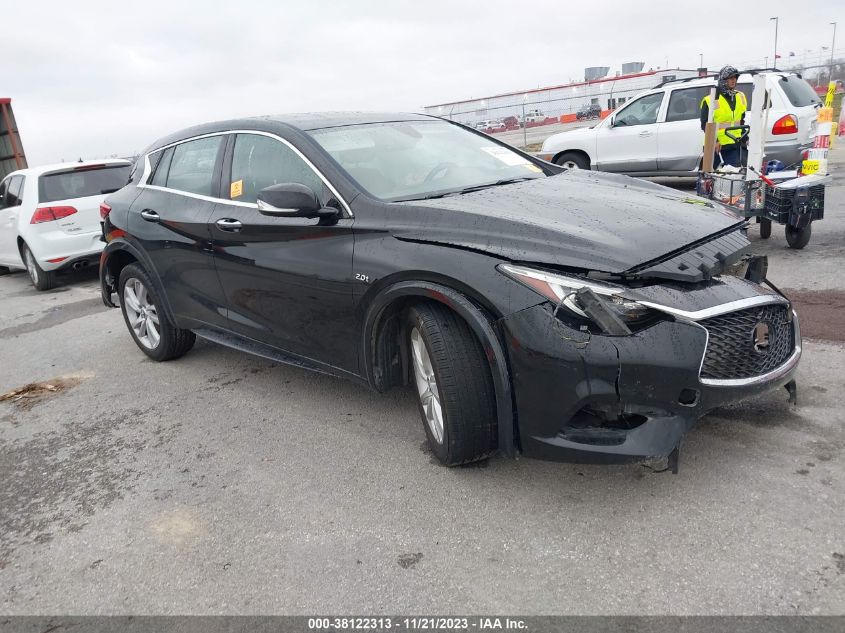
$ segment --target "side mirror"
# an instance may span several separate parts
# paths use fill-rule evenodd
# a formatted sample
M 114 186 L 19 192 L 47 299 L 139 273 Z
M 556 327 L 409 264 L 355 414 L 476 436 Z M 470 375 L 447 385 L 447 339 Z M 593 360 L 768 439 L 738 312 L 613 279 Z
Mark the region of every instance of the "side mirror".
M 320 204 L 315 193 L 307 186 L 297 183 L 281 183 L 264 188 L 257 194 L 257 204 L 259 212 L 265 215 L 277 217 L 325 217 L 337 214 L 338 210 L 333 208 L 323 208 Z
M 616 116 L 611 114 L 609 122 L 609 127 L 613 128 L 614 127 L 616 126 Z

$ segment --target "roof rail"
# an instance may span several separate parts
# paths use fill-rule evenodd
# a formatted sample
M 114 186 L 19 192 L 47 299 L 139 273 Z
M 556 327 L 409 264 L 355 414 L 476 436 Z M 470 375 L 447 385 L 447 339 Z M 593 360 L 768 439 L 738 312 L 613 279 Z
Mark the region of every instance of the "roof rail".
M 673 83 L 683 83 L 706 78 L 715 78 L 716 74 L 707 73 L 707 75 L 690 77 L 677 79 L 671 79 L 665 80 L 656 86 L 654 87 L 657 88 Z

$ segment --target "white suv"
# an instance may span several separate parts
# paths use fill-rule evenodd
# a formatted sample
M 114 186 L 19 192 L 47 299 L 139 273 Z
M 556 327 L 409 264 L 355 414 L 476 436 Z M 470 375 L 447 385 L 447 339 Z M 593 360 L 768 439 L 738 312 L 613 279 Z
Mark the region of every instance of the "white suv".
M 125 160 L 105 160 L 93 162 L 68 163 L 14 171 L 0 182 L 0 273 L 23 267 L 27 270 L 35 287 L 40 291 L 54 287 L 56 272 L 61 269 L 97 263 L 104 244 L 101 239 L 100 206 L 106 195 L 127 185 L 131 163 Z
M 640 176 L 678 176 L 694 174 L 699 167 L 702 156 L 703 136 L 700 124 L 700 102 L 716 81 L 713 77 L 668 82 L 638 95 L 596 126 L 559 133 L 546 139 L 538 157 L 567 167 L 624 173 Z M 788 166 L 800 162 L 803 150 L 811 148 L 816 130 L 817 109 L 821 104 L 813 88 L 797 74 L 765 71 L 772 104 L 768 117 L 765 151 L 767 160 L 778 159 Z M 751 108 L 752 74 L 744 73 L 739 77 L 738 88 L 744 92 Z

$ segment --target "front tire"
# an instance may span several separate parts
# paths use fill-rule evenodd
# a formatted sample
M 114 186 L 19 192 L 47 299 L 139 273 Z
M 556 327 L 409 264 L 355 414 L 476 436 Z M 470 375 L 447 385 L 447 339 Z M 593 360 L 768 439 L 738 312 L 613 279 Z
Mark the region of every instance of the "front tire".
M 418 398 L 418 405 L 428 442 L 439 461 L 448 467 L 485 459 L 497 449 L 497 429 L 495 395 L 491 372 L 481 344 L 464 321 L 448 308 L 434 303 L 415 306 L 408 311 L 407 327 L 413 382 Z
M 771 219 L 761 218 L 759 227 L 760 237 L 763 239 L 768 239 L 771 235 Z
M 37 262 L 30 248 L 25 244 L 22 245 L 22 255 L 24 263 L 33 285 L 38 291 L 45 291 L 54 288 L 56 284 L 56 273 L 53 271 L 46 271 L 41 268 Z
M 811 235 L 811 229 L 812 223 L 801 229 L 797 229 L 788 225 L 785 228 L 785 234 L 786 240 L 790 248 L 797 249 L 803 249 L 809 242 Z
M 570 169 L 577 169 L 590 170 L 590 162 L 584 155 L 574 152 L 566 152 L 554 159 L 555 164 Z
M 130 264 L 121 271 L 118 287 L 121 311 L 128 329 L 138 347 L 150 358 L 157 361 L 165 361 L 181 357 L 193 347 L 196 337 L 192 331 L 178 328 L 171 324 L 162 308 L 162 304 L 146 271 L 139 264 Z

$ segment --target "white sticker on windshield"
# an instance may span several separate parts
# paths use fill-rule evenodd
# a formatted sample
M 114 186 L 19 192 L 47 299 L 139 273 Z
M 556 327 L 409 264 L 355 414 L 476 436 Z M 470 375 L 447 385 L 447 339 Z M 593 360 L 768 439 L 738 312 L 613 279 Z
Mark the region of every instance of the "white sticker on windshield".
M 509 166 L 527 165 L 532 163 L 528 160 L 509 150 L 503 147 L 495 146 L 487 146 L 480 149 Z

